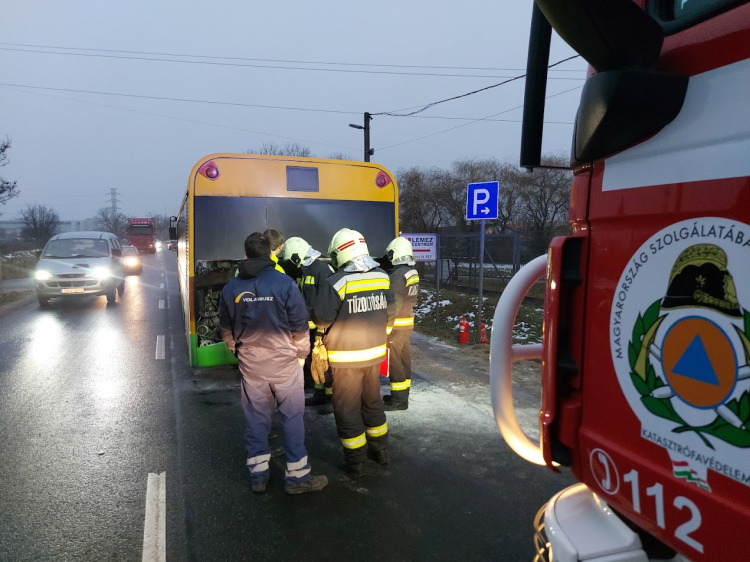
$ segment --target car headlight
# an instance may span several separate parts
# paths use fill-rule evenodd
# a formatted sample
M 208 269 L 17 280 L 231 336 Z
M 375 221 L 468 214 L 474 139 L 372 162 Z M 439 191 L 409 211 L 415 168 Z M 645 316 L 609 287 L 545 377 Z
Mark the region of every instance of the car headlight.
M 106 268 L 101 267 L 97 268 L 93 268 L 92 275 L 96 278 L 101 280 L 106 279 L 111 276 L 111 272 Z
M 134 257 L 130 257 L 126 258 L 125 263 L 126 266 L 133 267 L 138 265 L 138 258 Z
M 156 249 L 159 250 L 161 249 L 162 245 L 162 243 L 160 242 L 156 242 L 155 245 Z
M 43 270 L 38 270 L 35 272 L 35 276 L 37 280 L 44 281 L 50 279 L 51 275 L 49 271 Z

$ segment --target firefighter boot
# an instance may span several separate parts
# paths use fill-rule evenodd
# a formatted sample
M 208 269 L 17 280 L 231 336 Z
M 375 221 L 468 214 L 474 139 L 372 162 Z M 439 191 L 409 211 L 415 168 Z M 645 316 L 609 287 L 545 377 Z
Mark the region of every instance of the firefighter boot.
M 388 453 L 387 449 L 383 449 L 376 451 L 369 449 L 368 452 L 368 458 L 369 458 L 379 464 L 383 465 L 387 465 L 389 461 Z
M 403 410 L 408 410 L 408 403 L 409 389 L 405 390 L 397 391 L 391 391 L 391 394 L 383 396 L 384 408 L 385 411 Z

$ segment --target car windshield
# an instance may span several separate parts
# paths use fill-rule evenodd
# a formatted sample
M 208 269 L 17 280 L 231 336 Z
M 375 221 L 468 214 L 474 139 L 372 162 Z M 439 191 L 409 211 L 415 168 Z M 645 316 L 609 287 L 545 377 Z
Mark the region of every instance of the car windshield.
M 123 255 L 136 255 L 139 253 L 137 248 L 136 248 L 132 246 L 127 246 L 123 247 Z
M 64 239 L 51 240 L 45 248 L 42 257 L 51 259 L 62 258 L 92 258 L 105 257 L 109 255 L 109 247 L 107 241 L 102 239 L 82 238 L 68 238 Z

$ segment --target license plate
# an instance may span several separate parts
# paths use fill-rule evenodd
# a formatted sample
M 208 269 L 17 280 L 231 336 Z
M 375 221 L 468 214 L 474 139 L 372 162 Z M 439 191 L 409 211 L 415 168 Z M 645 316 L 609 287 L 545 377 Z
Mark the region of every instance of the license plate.
M 76 287 L 74 288 L 65 288 L 61 289 L 61 293 L 65 294 L 74 293 L 83 293 L 85 288 L 81 287 Z

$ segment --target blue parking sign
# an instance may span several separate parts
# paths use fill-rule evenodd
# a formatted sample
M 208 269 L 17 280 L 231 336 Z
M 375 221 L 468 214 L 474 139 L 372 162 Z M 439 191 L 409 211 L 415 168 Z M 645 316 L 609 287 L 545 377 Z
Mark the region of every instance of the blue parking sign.
M 467 185 L 467 197 L 466 214 L 465 219 L 470 220 L 497 219 L 498 215 L 499 182 L 493 182 L 471 183 Z

